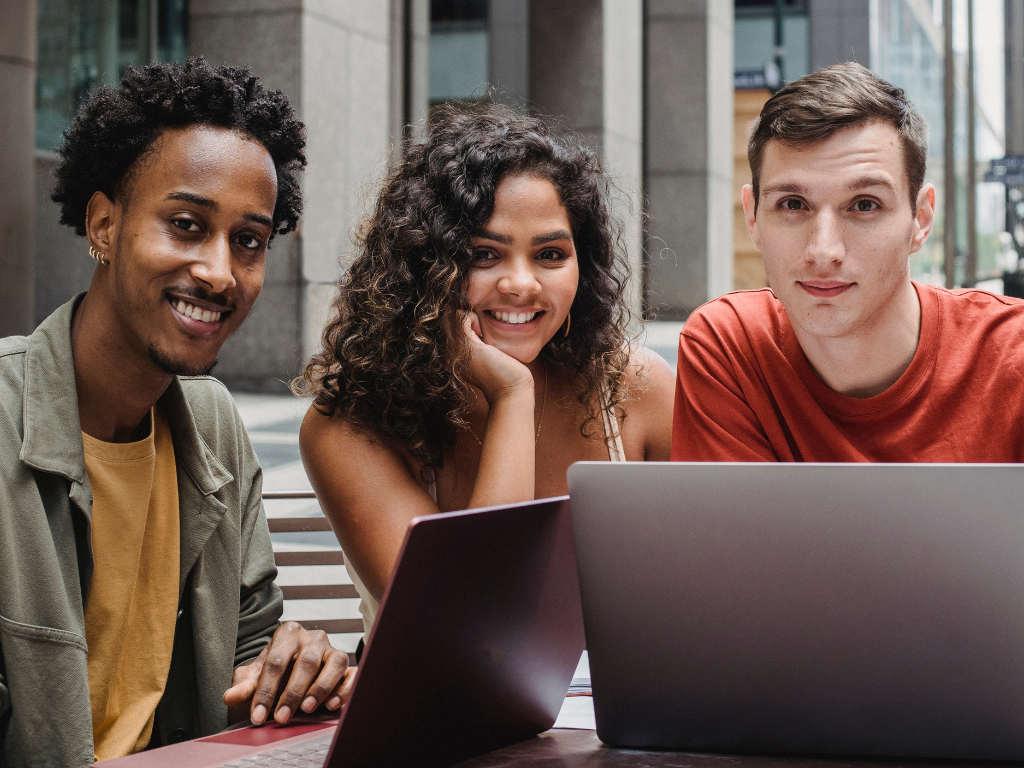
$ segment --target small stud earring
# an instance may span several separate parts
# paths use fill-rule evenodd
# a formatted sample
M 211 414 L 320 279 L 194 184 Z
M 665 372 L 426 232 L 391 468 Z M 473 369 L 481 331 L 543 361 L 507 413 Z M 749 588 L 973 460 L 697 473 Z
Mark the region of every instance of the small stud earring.
M 567 315 L 565 329 L 563 335 L 566 337 L 568 337 L 571 325 L 571 310 Z
M 105 256 L 93 247 L 90 245 L 89 251 L 89 255 L 94 259 L 104 266 L 108 265 L 109 261 L 103 257 Z

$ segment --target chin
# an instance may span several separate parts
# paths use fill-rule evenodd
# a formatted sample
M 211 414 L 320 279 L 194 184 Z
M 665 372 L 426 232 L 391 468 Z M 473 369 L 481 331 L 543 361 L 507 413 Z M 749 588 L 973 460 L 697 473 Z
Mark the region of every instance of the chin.
M 207 360 L 174 356 L 159 349 L 154 345 L 150 345 L 148 352 L 151 361 L 167 374 L 178 376 L 198 376 L 210 374 L 217 363 L 217 359 Z

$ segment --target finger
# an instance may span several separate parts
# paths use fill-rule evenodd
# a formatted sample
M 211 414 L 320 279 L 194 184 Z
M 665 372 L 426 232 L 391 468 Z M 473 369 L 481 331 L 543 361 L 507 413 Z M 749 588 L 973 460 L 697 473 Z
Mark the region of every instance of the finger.
M 287 723 L 291 716 L 299 707 L 324 665 L 327 654 L 332 649 L 324 632 L 318 631 L 304 631 L 299 643 L 299 647 L 293 660 L 291 673 L 278 701 L 274 715 L 275 720 L 281 724 Z
M 267 649 L 261 671 L 255 685 L 255 690 L 252 698 L 250 719 L 256 724 L 262 724 L 273 709 L 277 695 L 299 646 L 299 637 L 304 630 L 295 622 L 286 622 L 275 633 Z
M 472 311 L 465 312 L 464 327 L 467 333 L 469 333 L 478 338 L 482 338 L 482 333 L 478 315 Z
M 340 685 L 343 680 L 348 668 L 348 654 L 330 647 L 324 658 L 323 666 L 318 676 L 306 692 L 301 705 L 302 712 L 310 713 L 326 700 Z
M 234 669 L 231 687 L 224 692 L 223 699 L 228 706 L 233 706 L 244 703 L 253 695 L 258 677 L 262 667 L 262 655 L 256 659 Z
M 328 710 L 337 710 L 344 704 L 348 702 L 356 679 L 357 667 L 348 667 L 342 680 L 331 697 L 328 698 L 325 705 Z

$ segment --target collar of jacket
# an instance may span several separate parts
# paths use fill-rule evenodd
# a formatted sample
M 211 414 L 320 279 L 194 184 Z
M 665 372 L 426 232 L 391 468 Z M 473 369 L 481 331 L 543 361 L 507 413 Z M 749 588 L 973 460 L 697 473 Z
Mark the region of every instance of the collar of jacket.
M 91 511 L 91 491 L 87 478 L 77 401 L 71 339 L 71 325 L 75 310 L 86 293 L 81 293 L 50 315 L 29 337 L 25 365 L 23 413 L 24 435 L 20 458 L 24 463 L 38 470 L 63 476 L 81 489 L 77 494 L 72 490 L 72 498 L 88 517 Z M 209 497 L 234 479 L 201 437 L 179 379 L 175 376 L 159 401 L 167 416 L 171 431 L 177 467 L 187 474 L 204 497 Z M 182 525 L 188 524 L 183 515 Z

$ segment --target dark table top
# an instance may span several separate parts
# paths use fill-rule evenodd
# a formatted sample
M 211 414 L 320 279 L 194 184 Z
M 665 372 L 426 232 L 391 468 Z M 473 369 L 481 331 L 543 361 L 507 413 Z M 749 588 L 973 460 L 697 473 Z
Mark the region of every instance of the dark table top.
M 502 768 L 526 765 L 553 768 L 738 768 L 867 768 L 872 765 L 887 768 L 915 768 L 922 766 L 970 765 L 988 768 L 1009 764 L 988 762 L 965 763 L 944 761 L 932 762 L 913 760 L 886 760 L 862 758 L 767 756 L 707 754 L 615 749 L 603 745 L 593 731 L 559 729 L 546 732 L 532 739 L 459 764 L 459 768 Z

